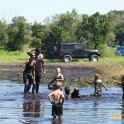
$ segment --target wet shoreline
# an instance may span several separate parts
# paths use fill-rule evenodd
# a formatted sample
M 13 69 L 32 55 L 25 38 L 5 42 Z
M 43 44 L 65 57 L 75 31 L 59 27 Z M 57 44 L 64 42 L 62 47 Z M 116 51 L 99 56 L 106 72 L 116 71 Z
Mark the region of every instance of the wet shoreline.
M 45 69 L 46 71 L 46 75 L 44 79 L 44 82 L 48 82 L 52 79 L 53 79 L 54 76 L 56 72 L 56 67 L 60 67 L 61 69 L 62 74 L 64 75 L 65 81 L 65 82 L 69 82 L 73 84 L 74 81 L 78 82 L 78 84 L 82 85 L 82 81 L 83 83 L 85 80 L 92 81 L 94 79 L 94 75 L 95 73 L 99 73 L 103 76 L 105 77 L 103 77 L 104 81 L 104 84 L 111 85 L 113 85 L 112 79 L 107 79 L 107 76 L 104 76 L 104 75 L 102 71 L 97 69 L 98 68 L 93 67 L 89 67 L 79 66 L 81 67 L 75 66 L 70 66 L 58 65 L 60 66 L 54 65 L 46 65 Z M 11 79 L 16 77 L 17 79 L 17 74 L 21 66 L 21 64 L 17 63 L 18 64 L 8 65 L 0 65 L 0 79 L 8 79 L 12 78 Z M 22 77 L 19 77 L 20 80 L 22 80 Z M 87 86 L 86 82 L 85 84 L 83 84 Z
M 65 78 L 71 78 L 71 77 L 73 78 L 78 76 L 79 75 L 94 75 L 95 73 L 99 73 L 99 72 L 96 68 L 90 67 L 72 67 L 62 66 L 58 66 L 60 67 L 63 74 Z M 17 75 L 19 68 L 20 70 L 21 65 L 17 64 L 18 65 L 0 65 L 0 78 L 5 77 L 9 76 L 7 77 L 9 77 Z M 52 77 L 55 72 L 57 66 L 53 65 L 46 65 L 45 70 L 46 68 L 46 73 L 47 77 Z

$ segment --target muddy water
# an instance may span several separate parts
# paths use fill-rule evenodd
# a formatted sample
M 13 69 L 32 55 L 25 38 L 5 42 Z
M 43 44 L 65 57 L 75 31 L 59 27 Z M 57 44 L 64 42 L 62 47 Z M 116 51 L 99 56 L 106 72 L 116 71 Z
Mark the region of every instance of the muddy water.
M 113 87 L 109 88 L 109 91 L 105 91 L 103 88 L 103 94 L 102 98 L 85 99 L 79 100 L 65 100 L 64 106 L 63 116 L 62 120 L 58 121 L 57 119 L 53 121 L 51 115 L 51 105 L 47 98 L 47 94 L 51 91 L 47 88 L 47 85 L 43 84 L 40 85 L 40 92 L 41 93 L 32 95 L 30 93 L 26 95 L 23 94 L 23 84 L 20 82 L 16 81 L 4 80 L 0 80 L 0 124 L 70 124 L 119 124 L 123 124 L 124 122 L 124 121 L 121 117 L 121 113 L 123 113 L 123 106 L 121 98 L 122 94 L 122 91 L 120 87 Z M 87 95 L 93 93 L 94 88 L 90 87 L 86 87 L 84 88 L 80 88 L 80 94 L 85 95 Z

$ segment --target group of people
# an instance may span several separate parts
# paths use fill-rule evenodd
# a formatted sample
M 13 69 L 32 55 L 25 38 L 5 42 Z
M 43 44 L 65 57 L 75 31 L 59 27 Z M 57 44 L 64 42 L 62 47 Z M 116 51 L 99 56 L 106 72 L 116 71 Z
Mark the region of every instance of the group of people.
M 65 86 L 64 91 L 64 92 L 63 94 L 62 87 L 62 83 L 64 80 L 64 78 L 60 71 L 60 68 L 57 68 L 56 71 L 57 73 L 53 79 L 48 85 L 49 90 L 50 89 L 54 89 L 53 90 L 48 96 L 49 99 L 52 105 L 52 113 L 53 119 L 56 118 L 57 115 L 60 119 L 63 113 L 63 103 L 65 98 L 68 99 L 72 98 L 73 99 L 77 99 L 78 97 L 78 99 L 82 98 L 82 95 L 80 95 L 79 89 L 78 87 L 74 88 L 74 90 L 72 93 L 70 88 L 69 86 Z M 102 94 L 102 87 L 104 87 L 107 91 L 108 89 L 103 85 L 102 80 L 100 76 L 100 74 L 95 74 L 94 78 L 95 77 L 96 78 L 92 81 L 94 82 L 86 82 L 89 84 L 94 86 L 94 94 L 91 96 L 96 97 L 100 97 Z
M 29 60 L 24 63 L 21 68 L 19 72 L 18 71 L 18 75 L 20 75 L 22 70 L 23 70 L 23 77 L 24 89 L 24 93 L 28 93 L 32 84 L 32 94 L 34 94 L 34 92 L 38 93 L 39 91 L 39 84 L 41 80 L 41 76 L 42 72 L 45 76 L 44 58 L 43 54 L 41 52 L 41 48 L 36 48 L 26 53 L 30 56 Z M 62 84 L 64 80 L 64 77 L 62 73 L 60 68 L 56 68 L 56 74 L 53 79 L 48 85 L 49 90 L 50 89 L 53 89 L 51 93 L 49 95 L 48 93 L 48 98 L 50 101 L 52 105 L 52 114 L 53 118 L 56 118 L 58 116 L 60 119 L 63 113 L 63 107 L 64 99 L 67 98 L 81 98 L 81 96 L 79 92 L 79 88 L 76 87 L 72 93 L 69 86 L 66 86 L 65 89 L 65 94 L 62 90 Z M 94 96 L 101 96 L 102 91 L 102 87 L 104 87 L 107 91 L 107 89 L 103 84 L 99 74 L 95 74 L 95 78 L 93 82 L 86 82 L 89 84 L 94 86 Z
M 26 53 L 30 56 L 29 58 L 21 67 L 18 73 L 18 76 L 20 76 L 21 72 L 23 72 L 23 76 L 24 90 L 24 94 L 27 94 L 29 91 L 32 84 L 32 94 L 40 92 L 39 91 L 39 86 L 41 79 L 41 74 L 43 73 L 45 77 L 45 70 L 44 61 L 44 57 L 42 53 L 41 52 L 41 48 L 36 48 Z M 64 93 L 62 91 L 62 82 L 64 79 L 63 75 L 60 72 L 60 68 L 56 68 L 57 75 L 56 73 L 56 75 L 52 81 L 49 85 L 50 90 L 51 88 L 54 89 L 48 96 L 49 99 L 52 104 L 52 114 L 55 119 L 57 115 L 60 119 L 63 113 L 63 107 L 64 97 Z
M 31 87 L 31 85 L 33 85 L 32 88 L 32 95 L 34 92 L 38 93 L 39 91 L 39 85 L 41 78 L 42 71 L 45 76 L 44 58 L 44 57 L 42 53 L 41 52 L 41 48 L 36 48 L 26 53 L 30 56 L 29 60 L 24 63 L 18 73 L 19 76 L 23 70 L 23 77 L 24 89 L 24 93 L 28 93 Z
M 87 83 L 93 86 L 94 88 L 94 92 L 93 96 L 98 97 L 100 97 L 102 94 L 102 87 L 103 87 L 107 90 L 108 90 L 104 85 L 102 82 L 102 80 L 100 76 L 100 74 L 95 74 L 94 78 L 96 78 L 91 82 L 86 81 L 86 83 Z M 74 90 L 72 93 L 69 86 L 66 86 L 65 89 L 65 96 L 67 99 L 72 98 L 72 99 L 75 98 L 82 98 L 82 97 L 79 92 L 79 88 L 78 87 L 74 88 Z
M 52 115 L 54 120 L 58 115 L 59 120 L 62 116 L 63 114 L 63 105 L 65 97 L 65 96 L 62 90 L 62 82 L 64 81 L 64 77 L 62 73 L 61 75 L 61 70 L 60 68 L 56 68 L 56 74 L 53 79 L 48 85 L 49 90 L 50 89 L 54 89 L 53 90 L 49 95 L 48 93 L 48 97 L 52 105 Z

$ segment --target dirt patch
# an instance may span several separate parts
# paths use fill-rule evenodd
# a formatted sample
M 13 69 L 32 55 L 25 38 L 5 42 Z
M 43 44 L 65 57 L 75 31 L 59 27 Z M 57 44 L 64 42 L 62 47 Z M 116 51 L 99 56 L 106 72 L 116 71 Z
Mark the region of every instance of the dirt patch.
M 107 78 L 108 77 L 104 76 L 103 72 L 94 67 L 76 66 L 71 67 L 73 66 L 71 66 L 59 65 L 60 69 L 61 67 L 61 71 L 64 76 L 65 80 L 66 83 L 70 83 L 70 86 L 72 82 L 73 86 L 75 81 L 75 84 L 86 85 L 86 83 L 84 83 L 87 79 L 87 81 L 91 81 L 94 80 L 94 75 L 95 73 L 99 73 L 101 74 L 105 84 L 110 84 L 108 85 L 112 84 L 112 80 Z M 19 70 L 21 66 L 22 65 L 17 64 L 15 65 L 0 65 L 0 79 L 7 79 L 16 77 Z M 46 77 L 44 79 L 45 82 L 50 82 L 53 78 L 56 73 L 56 67 L 57 67 L 59 66 L 52 65 L 46 65 Z M 22 77 L 19 78 L 22 79 Z
M 89 67 L 73 67 L 59 66 L 61 69 L 61 71 L 66 79 L 75 79 L 75 78 L 79 76 L 77 75 L 94 75 L 96 73 L 102 73 L 100 72 L 95 68 L 91 67 L 87 68 Z M 20 65 L 0 65 L 0 78 L 5 77 L 9 77 L 17 75 L 19 68 L 20 70 Z M 53 78 L 54 74 L 55 76 L 56 70 L 56 66 L 51 65 L 47 65 L 49 66 L 46 66 L 46 78 Z

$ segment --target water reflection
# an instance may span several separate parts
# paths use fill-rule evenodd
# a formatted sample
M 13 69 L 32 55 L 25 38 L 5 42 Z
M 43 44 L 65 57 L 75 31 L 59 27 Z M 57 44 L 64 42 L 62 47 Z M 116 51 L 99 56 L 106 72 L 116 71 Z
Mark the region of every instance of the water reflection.
M 50 122 L 53 122 L 50 124 L 62 124 L 62 119 L 54 119 Z
M 122 114 L 121 118 L 122 120 L 122 124 L 124 124 L 124 100 L 122 100 L 122 111 L 121 116 Z
M 26 117 L 40 117 L 41 116 L 40 113 L 40 102 L 38 101 L 33 101 L 29 102 L 24 102 L 23 105 L 23 116 Z
M 94 103 L 93 107 L 97 108 L 96 107 L 98 108 L 99 104 L 99 99 L 97 97 L 95 100 L 94 98 Z
M 25 117 L 26 121 L 27 122 L 31 124 L 38 124 L 36 122 L 39 120 L 35 118 L 39 118 L 39 119 L 44 116 L 44 115 L 43 111 L 44 113 L 43 103 L 40 102 L 40 99 L 37 99 L 37 96 L 30 94 L 26 95 L 28 96 L 24 96 L 23 109 L 23 117 Z

